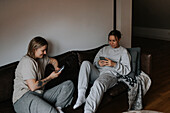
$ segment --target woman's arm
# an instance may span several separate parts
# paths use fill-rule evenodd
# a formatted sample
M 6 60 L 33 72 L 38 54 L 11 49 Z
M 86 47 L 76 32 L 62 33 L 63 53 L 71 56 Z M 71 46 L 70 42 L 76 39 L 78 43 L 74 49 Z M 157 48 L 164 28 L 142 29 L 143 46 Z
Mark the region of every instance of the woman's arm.
M 34 91 L 38 89 L 43 87 L 45 85 L 50 81 L 55 78 L 58 77 L 61 72 L 57 72 L 59 73 L 56 72 L 61 68 L 58 68 L 58 61 L 56 59 L 52 58 L 51 57 L 49 63 L 53 65 L 53 66 L 56 71 L 54 71 L 47 77 L 41 80 L 38 80 L 38 81 L 35 79 L 30 79 L 26 80 L 26 82 L 28 86 L 31 91 Z
M 131 57 L 127 51 L 127 50 L 123 52 L 121 56 L 121 61 L 116 63 L 115 68 L 116 71 L 121 75 L 126 75 L 130 73 L 131 69 L 130 60 L 131 58 L 129 57 Z
M 58 71 L 59 70 L 58 65 L 58 61 L 56 59 L 52 58 L 50 58 L 50 62 L 49 63 L 53 65 L 54 69 Z
M 50 81 L 55 78 L 58 77 L 61 72 L 56 73 L 54 70 L 49 76 L 41 80 L 36 81 L 35 79 L 30 79 L 26 80 L 26 82 L 28 86 L 31 91 L 34 91 L 38 89 L 43 87 L 45 85 Z
M 94 59 L 94 60 L 93 64 L 98 68 L 99 68 L 103 67 L 100 62 L 102 62 L 99 57 L 103 55 L 103 48 L 101 48 L 96 55 Z

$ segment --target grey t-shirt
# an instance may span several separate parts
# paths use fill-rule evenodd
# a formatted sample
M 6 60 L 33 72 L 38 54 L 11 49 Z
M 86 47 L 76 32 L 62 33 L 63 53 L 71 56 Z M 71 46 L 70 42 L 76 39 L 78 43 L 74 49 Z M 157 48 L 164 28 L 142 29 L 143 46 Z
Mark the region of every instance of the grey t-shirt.
M 13 103 L 14 103 L 20 98 L 27 92 L 31 89 L 28 88 L 28 86 L 25 80 L 32 79 L 40 80 L 44 78 L 44 74 L 47 63 L 48 65 L 50 60 L 49 57 L 45 56 L 41 59 L 36 60 L 36 61 L 32 58 L 27 55 L 26 55 L 24 56 L 23 56 L 18 65 L 15 72 L 14 86 L 13 97 Z

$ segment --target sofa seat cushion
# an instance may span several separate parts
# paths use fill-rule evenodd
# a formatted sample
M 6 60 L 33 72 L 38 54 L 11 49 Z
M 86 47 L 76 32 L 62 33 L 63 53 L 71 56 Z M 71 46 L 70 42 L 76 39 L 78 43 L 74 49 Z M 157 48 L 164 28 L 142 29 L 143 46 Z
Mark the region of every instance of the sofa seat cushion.
M 120 94 L 128 91 L 128 87 L 125 83 L 121 82 L 118 82 L 117 84 L 108 90 L 110 96 L 116 96 Z

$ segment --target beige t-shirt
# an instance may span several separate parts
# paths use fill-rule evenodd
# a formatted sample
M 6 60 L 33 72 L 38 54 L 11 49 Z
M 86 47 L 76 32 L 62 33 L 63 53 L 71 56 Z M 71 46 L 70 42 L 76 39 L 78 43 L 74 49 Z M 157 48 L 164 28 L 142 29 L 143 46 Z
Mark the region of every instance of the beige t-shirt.
M 28 86 L 25 80 L 32 79 L 40 80 L 44 78 L 44 74 L 47 63 L 48 65 L 50 60 L 49 57 L 45 56 L 41 59 L 39 59 L 36 61 L 32 58 L 27 55 L 26 55 L 24 56 L 23 56 L 18 65 L 15 72 L 14 86 L 13 97 L 13 103 L 14 103 L 20 98 L 27 92 L 31 89 L 28 88 Z

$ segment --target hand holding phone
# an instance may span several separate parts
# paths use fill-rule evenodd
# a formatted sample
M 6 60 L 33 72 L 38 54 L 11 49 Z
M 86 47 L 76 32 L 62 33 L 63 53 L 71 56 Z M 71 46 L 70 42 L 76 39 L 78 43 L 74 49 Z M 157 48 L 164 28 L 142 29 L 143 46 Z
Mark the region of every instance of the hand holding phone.
M 63 70 L 65 66 L 63 65 L 60 69 L 60 70 L 54 72 L 58 72 L 57 73 L 62 71 Z
M 108 60 L 104 58 L 106 57 L 101 57 L 103 56 L 99 57 L 101 59 L 99 60 L 103 60 L 107 61 Z

